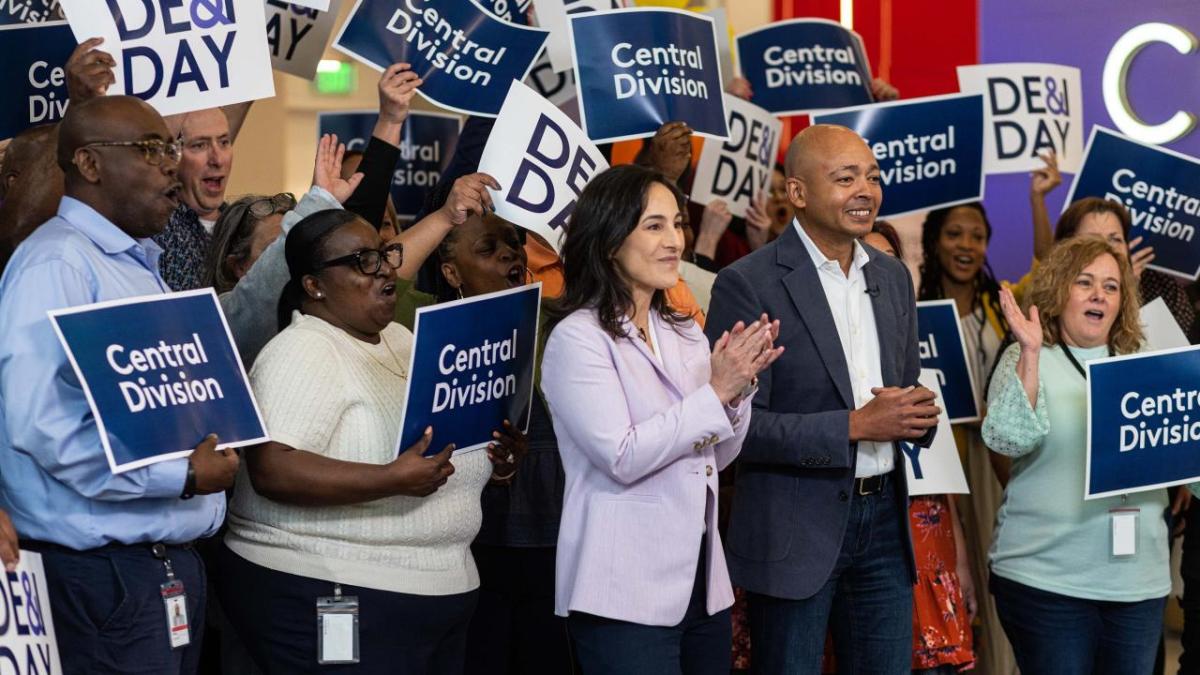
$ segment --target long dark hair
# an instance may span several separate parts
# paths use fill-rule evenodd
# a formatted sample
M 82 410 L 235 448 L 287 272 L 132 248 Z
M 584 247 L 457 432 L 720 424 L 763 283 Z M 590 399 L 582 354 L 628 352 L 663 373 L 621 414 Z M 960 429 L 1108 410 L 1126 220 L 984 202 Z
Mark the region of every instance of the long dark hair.
M 317 273 L 317 267 L 326 257 L 325 244 L 331 234 L 343 225 L 361 219 L 355 213 L 341 209 L 327 209 L 313 213 L 299 221 L 288 233 L 285 245 L 285 255 L 290 277 L 281 294 L 277 310 L 278 329 L 282 332 L 291 322 L 292 313 L 300 309 L 305 296 L 303 277 Z
M 614 258 L 626 239 L 636 228 L 647 203 L 651 185 L 658 184 L 670 190 L 681 211 L 685 208 L 685 200 L 678 188 L 660 172 L 636 165 L 622 165 L 610 168 L 594 177 L 582 191 L 571 216 L 561 254 L 563 260 L 565 289 L 561 297 L 547 305 L 551 326 L 576 310 L 596 309 L 601 327 L 614 339 L 629 337 L 623 326 L 624 319 L 634 305 L 631 290 L 618 271 Z M 665 291 L 655 290 L 650 308 L 671 324 L 684 324 L 691 317 L 675 312 L 668 304 Z
M 922 230 L 922 245 L 923 261 L 921 267 L 921 277 L 918 299 L 923 301 L 945 298 L 941 280 L 945 273 L 937 255 L 937 247 L 941 233 L 951 212 L 958 208 L 969 208 L 978 212 L 985 226 L 987 241 L 990 242 L 993 230 L 982 203 L 974 202 L 961 205 L 933 210 L 927 214 Z M 991 308 L 1000 321 L 1004 334 L 1009 332 L 999 302 L 1000 287 L 986 257 L 976 276 L 972 312 L 977 308 L 982 311 L 985 305 Z M 983 323 L 987 323 L 985 315 Z

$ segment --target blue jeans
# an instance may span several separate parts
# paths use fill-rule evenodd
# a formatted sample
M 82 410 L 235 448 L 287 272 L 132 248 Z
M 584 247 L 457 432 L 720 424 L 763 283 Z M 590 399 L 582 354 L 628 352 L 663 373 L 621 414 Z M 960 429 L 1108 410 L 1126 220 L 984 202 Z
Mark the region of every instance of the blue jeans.
M 706 573 L 702 554 L 691 598 L 683 619 L 678 625 L 667 627 L 651 626 L 601 617 L 579 612 L 571 612 L 567 620 L 569 631 L 584 675 L 728 675 L 731 668 L 732 627 L 730 609 L 709 616 L 706 610 Z
M 1013 648 L 1018 667 L 1026 674 L 1053 673 L 1057 675 L 1146 675 L 1152 672 L 1162 628 L 1165 597 L 1137 602 L 1112 602 L 1075 598 L 1045 591 L 1012 581 L 992 573 L 989 583 L 1000 621 Z
M 153 557 L 149 544 L 111 547 L 81 552 L 72 551 L 53 545 L 22 541 L 22 546 L 41 553 L 46 573 L 46 582 L 63 671 L 66 675 L 108 673 L 159 675 L 195 673 L 198 667 L 204 626 L 206 590 L 204 564 L 192 547 L 168 546 L 167 554 L 177 579 L 185 586 L 191 642 L 187 647 L 171 649 L 167 632 L 166 608 L 161 597 L 161 586 L 167 579 L 163 562 Z
M 752 672 L 764 675 L 815 675 L 820 673 L 827 629 L 832 633 L 839 673 L 908 675 L 912 660 L 912 580 L 901 528 L 907 524 L 907 513 L 899 513 L 891 474 L 881 492 L 867 496 L 853 495 L 842 547 L 830 577 L 816 594 L 801 601 L 748 593 L 748 615 L 752 647 Z

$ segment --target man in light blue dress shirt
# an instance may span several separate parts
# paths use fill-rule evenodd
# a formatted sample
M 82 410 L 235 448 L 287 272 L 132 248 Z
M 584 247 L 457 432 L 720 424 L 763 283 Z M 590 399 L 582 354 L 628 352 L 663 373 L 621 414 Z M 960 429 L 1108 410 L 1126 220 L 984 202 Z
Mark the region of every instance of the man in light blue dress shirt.
M 87 400 L 47 317 L 48 310 L 170 291 L 158 272 L 159 247 L 149 238 L 159 232 L 178 203 L 179 184 L 175 175 L 179 152 L 158 112 L 134 97 L 100 97 L 70 107 L 59 127 L 58 162 L 66 174 L 66 190 L 56 215 L 19 246 L 0 280 L 0 311 L 5 327 L 0 336 L 0 504 L 7 509 L 25 547 L 42 553 L 63 666 L 66 673 L 124 672 L 191 673 L 198 663 L 205 594 L 204 569 L 190 542 L 216 533 L 225 515 L 224 490 L 232 484 L 239 460 L 233 451 L 215 451 L 216 438 L 210 435 L 189 458 L 167 461 L 116 475 L 110 471 Z M 171 630 L 162 591 L 169 579 L 182 581 L 189 624 L 188 639 Z

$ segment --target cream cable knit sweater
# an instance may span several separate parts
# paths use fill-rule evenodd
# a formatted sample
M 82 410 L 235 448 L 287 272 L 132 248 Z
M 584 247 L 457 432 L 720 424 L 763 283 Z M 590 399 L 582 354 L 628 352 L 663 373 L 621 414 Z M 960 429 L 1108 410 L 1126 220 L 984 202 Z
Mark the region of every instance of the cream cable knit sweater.
M 455 472 L 441 489 L 426 498 L 398 496 L 360 504 L 332 507 L 307 507 L 277 503 L 255 493 L 243 462 L 230 507 L 226 543 L 234 552 L 252 562 L 277 571 L 381 590 L 423 595 L 445 595 L 471 591 L 480 584 L 469 546 L 481 524 L 480 493 L 491 472 L 491 464 L 483 450 L 454 457 Z M 249 375 L 270 436 L 276 442 L 346 461 L 382 464 L 392 461 L 403 408 L 413 336 L 405 327 L 394 323 L 383 331 L 380 345 L 362 342 L 316 317 L 296 315 L 292 324 L 265 346 Z

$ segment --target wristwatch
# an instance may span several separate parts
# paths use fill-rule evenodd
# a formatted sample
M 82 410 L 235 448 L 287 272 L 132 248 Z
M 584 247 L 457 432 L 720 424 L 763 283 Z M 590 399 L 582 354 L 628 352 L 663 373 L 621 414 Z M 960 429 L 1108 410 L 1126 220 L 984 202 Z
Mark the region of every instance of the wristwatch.
M 186 500 L 194 498 L 196 489 L 196 476 L 194 466 L 190 458 L 188 461 L 185 484 L 180 495 L 181 499 Z
M 743 400 L 755 392 L 758 383 L 757 375 L 738 393 L 737 400 Z

